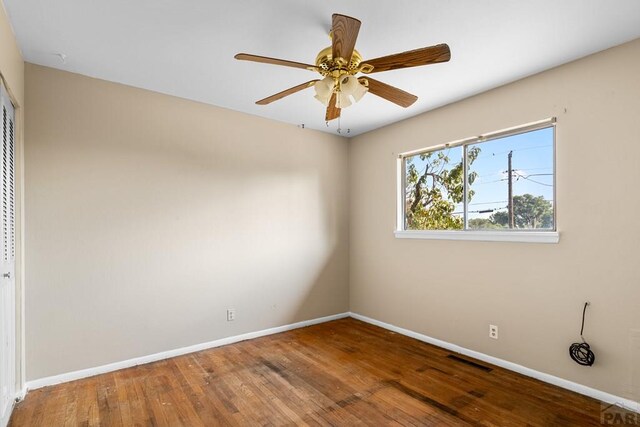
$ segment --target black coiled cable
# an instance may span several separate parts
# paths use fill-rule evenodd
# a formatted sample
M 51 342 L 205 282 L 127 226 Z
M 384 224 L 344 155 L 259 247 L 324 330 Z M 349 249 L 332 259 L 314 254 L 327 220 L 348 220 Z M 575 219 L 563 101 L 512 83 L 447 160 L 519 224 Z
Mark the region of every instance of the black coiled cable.
M 582 343 L 574 343 L 570 346 L 569 351 L 570 357 L 576 362 L 581 365 L 586 366 L 593 366 L 595 359 L 595 354 L 591 350 L 589 344 L 584 340 L 583 335 L 584 326 L 586 310 L 587 306 L 591 303 L 586 302 L 583 309 L 582 321 L 582 325 L 580 335 L 582 339 Z

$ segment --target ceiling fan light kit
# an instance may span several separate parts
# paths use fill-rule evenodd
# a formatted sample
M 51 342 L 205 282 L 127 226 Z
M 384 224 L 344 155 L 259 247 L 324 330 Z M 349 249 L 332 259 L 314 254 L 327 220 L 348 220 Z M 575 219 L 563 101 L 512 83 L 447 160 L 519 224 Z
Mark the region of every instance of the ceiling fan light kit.
M 236 54 L 236 59 L 305 69 L 319 73 L 322 77 L 293 87 L 256 102 L 260 105 L 265 105 L 312 86 L 314 87 L 316 99 L 327 107 L 325 118 L 327 122 L 340 117 L 341 110 L 361 100 L 367 91 L 405 108 L 413 104 L 418 98 L 414 95 L 366 76 L 356 77 L 359 73 L 367 74 L 450 61 L 450 50 L 446 43 L 364 61 L 360 53 L 354 49 L 361 22 L 355 18 L 333 13 L 331 33 L 332 45 L 319 52 L 314 65 L 243 53 Z
M 323 79 L 316 81 L 314 84 L 314 88 L 316 93 L 315 98 L 326 106 L 328 105 L 330 99 L 334 89 L 334 79 L 330 76 L 328 76 Z

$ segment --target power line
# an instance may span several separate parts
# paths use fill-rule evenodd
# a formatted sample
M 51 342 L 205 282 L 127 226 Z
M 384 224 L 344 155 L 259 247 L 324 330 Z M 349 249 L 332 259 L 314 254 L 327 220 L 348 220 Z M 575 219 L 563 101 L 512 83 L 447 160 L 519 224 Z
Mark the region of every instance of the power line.
M 550 167 L 543 167 L 535 168 L 523 167 L 519 169 L 522 170 L 530 171 L 537 170 L 551 170 L 554 168 Z
M 507 208 L 506 206 L 504 207 L 490 209 L 480 210 L 471 211 L 467 210 L 467 213 L 491 213 L 502 209 L 506 209 Z M 461 215 L 465 212 L 461 211 L 463 212 L 453 212 L 452 215 Z
M 519 178 L 529 179 L 529 177 L 534 176 L 553 176 L 553 174 L 552 173 L 546 174 L 532 174 L 526 175 L 520 174 L 517 170 L 513 170 L 512 173 L 513 173 Z M 500 182 L 508 180 L 508 176 L 507 178 L 503 178 L 498 180 L 487 181 L 483 182 L 475 182 L 470 185 L 480 185 L 494 183 Z M 537 181 L 530 180 L 530 181 L 535 182 Z M 505 171 L 506 174 L 509 171 Z M 548 184 L 544 184 L 542 185 L 546 185 Z
M 535 149 L 552 147 L 554 145 L 539 145 L 541 146 L 536 146 L 520 148 L 516 149 L 503 151 L 499 152 L 487 152 L 483 155 L 481 154 L 476 158 L 484 157 L 490 155 L 495 156 L 501 154 L 512 152 L 522 151 L 526 151 Z
M 483 205 L 492 204 L 507 203 L 507 201 L 497 201 L 493 202 L 486 202 L 470 203 L 467 205 Z
M 518 179 L 521 178 L 540 185 L 551 187 L 553 187 L 553 184 L 549 184 L 540 182 L 532 179 L 529 177 L 534 176 L 553 176 L 553 174 L 535 174 L 523 175 L 516 172 L 516 174 L 518 177 Z
M 508 205 L 489 209 L 479 210 L 467 210 L 467 213 L 489 213 L 502 210 L 503 209 L 508 209 Z M 467 205 L 477 205 L 496 204 L 507 203 L 507 201 L 496 201 L 494 202 L 485 202 L 471 203 Z M 465 211 L 459 211 L 451 213 L 453 215 L 463 215 Z M 544 199 L 544 200 L 552 203 L 554 199 Z M 518 195 L 513 197 L 519 197 Z
M 508 179 L 506 178 L 502 178 L 504 179 L 495 180 L 491 181 L 481 182 L 470 184 L 473 185 L 481 185 L 495 183 L 505 181 Z
M 521 177 L 531 182 L 541 185 L 549 187 L 553 187 L 553 184 L 548 184 L 537 181 L 534 180 L 528 177 L 523 176 Z

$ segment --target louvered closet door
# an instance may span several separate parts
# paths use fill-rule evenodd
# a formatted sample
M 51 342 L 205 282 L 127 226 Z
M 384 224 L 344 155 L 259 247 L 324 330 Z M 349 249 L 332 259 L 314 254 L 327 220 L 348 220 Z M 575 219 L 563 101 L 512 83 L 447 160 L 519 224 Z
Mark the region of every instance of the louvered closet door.
M 2 146 L 0 147 L 1 151 L 0 179 L 1 183 L 0 194 L 1 225 L 0 270 L 0 420 L 4 419 L 11 407 L 14 396 L 15 380 L 15 170 L 14 166 L 15 112 L 5 89 L 0 82 L 0 97 L 2 112 L 0 134 Z

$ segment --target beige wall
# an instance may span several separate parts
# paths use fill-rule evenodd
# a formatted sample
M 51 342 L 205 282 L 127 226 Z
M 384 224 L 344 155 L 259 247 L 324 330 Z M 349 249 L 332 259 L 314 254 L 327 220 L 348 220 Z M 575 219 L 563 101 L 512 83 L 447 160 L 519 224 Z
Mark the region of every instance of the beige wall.
M 21 363 L 23 346 L 22 333 L 23 282 L 22 241 L 23 222 L 22 218 L 23 186 L 23 145 L 24 123 L 24 63 L 3 4 L 0 0 L 0 75 L 5 83 L 15 108 L 16 120 L 15 136 L 16 164 L 16 229 L 17 233 L 16 250 L 16 335 L 16 390 L 21 390 L 24 378 L 23 367 Z
M 0 0 L 0 71 L 9 88 L 10 94 L 18 104 L 22 107 L 24 99 L 24 63 L 12 29 L 2 1 Z
M 630 398 L 640 400 L 640 345 L 632 349 L 633 335 L 640 333 L 640 232 L 638 187 L 640 180 L 640 39 L 621 46 L 353 139 L 350 145 L 350 252 L 350 302 L 352 311 L 592 387 Z M 557 216 L 561 243 L 553 245 L 516 243 L 395 239 L 396 154 L 543 119 L 557 115 Z M 582 302 L 590 300 L 585 335 L 596 353 L 596 363 L 592 368 L 581 367 L 568 358 L 568 345 L 578 339 Z M 488 324 L 500 326 L 500 340 L 488 338 Z
M 26 129 L 26 169 L 27 351 L 27 375 L 29 380 L 91 367 L 348 310 L 348 144 L 345 139 L 202 104 L 29 64 L 26 68 L 26 103 L 29 113 Z M 226 308 L 237 309 L 237 321 L 226 323 Z

